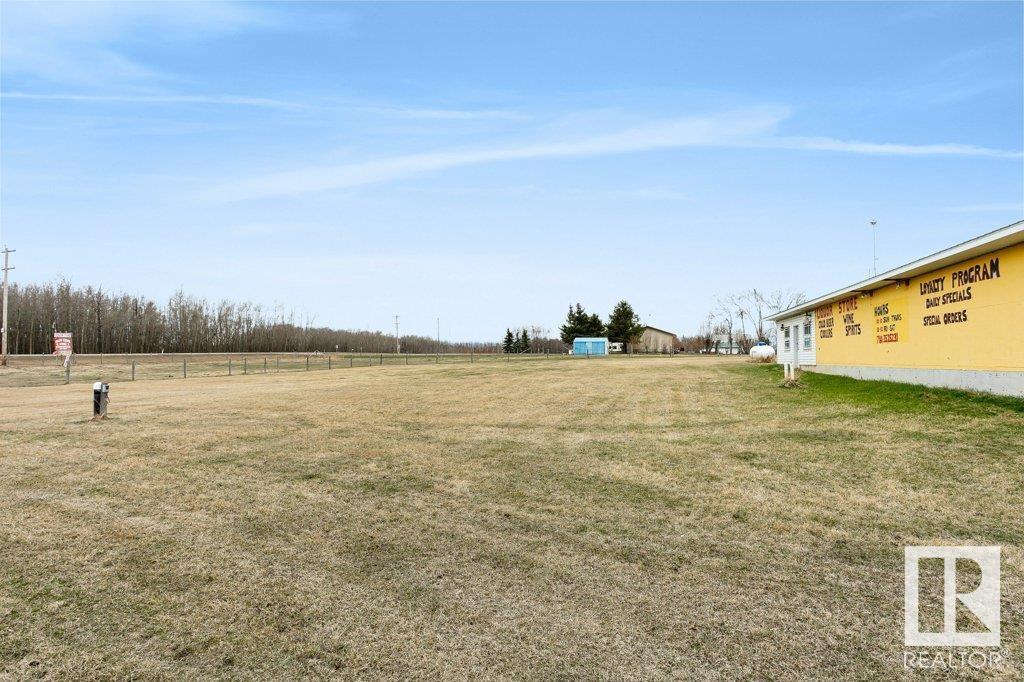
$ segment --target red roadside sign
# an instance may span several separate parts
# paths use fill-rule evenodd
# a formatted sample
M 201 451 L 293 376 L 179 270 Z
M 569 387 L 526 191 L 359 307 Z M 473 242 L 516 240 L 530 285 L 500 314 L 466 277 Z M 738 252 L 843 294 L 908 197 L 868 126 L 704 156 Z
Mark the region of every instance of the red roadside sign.
M 72 354 L 73 350 L 72 337 L 72 333 L 61 333 L 55 332 L 53 336 L 53 354 L 56 355 L 68 356 Z

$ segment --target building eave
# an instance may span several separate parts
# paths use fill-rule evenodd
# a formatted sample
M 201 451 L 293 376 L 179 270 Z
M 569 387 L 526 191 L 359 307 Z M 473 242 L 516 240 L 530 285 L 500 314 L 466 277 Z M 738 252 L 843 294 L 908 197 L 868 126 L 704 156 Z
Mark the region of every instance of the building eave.
M 817 308 L 857 294 L 867 294 L 897 282 L 908 281 L 914 277 L 1024 242 L 1024 220 L 1022 220 L 930 255 L 894 269 L 779 312 L 766 316 L 766 320 L 775 321 L 804 314 Z

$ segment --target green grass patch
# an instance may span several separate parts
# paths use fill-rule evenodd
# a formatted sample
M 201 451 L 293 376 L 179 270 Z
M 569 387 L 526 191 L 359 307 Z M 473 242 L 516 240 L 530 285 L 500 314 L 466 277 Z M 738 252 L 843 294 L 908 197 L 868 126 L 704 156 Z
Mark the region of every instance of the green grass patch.
M 1024 399 L 968 391 L 930 387 L 896 382 L 857 379 L 813 372 L 804 372 L 799 376 L 803 390 L 778 392 L 780 400 L 790 400 L 805 403 L 838 403 L 869 408 L 878 412 L 919 414 L 932 413 L 961 416 L 984 417 L 1009 412 L 1024 414 Z M 757 378 L 761 388 L 778 386 L 784 375 L 779 365 L 751 364 L 731 366 L 732 371 Z

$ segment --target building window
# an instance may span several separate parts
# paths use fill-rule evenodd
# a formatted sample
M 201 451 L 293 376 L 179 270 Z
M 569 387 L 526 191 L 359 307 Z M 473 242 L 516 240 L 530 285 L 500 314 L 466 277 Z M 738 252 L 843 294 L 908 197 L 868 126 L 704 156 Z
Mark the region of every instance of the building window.
M 810 320 L 805 320 L 803 327 L 803 348 L 809 350 L 812 348 L 812 324 Z
M 783 327 L 784 343 L 784 349 L 788 351 L 791 347 L 791 327 L 787 325 Z

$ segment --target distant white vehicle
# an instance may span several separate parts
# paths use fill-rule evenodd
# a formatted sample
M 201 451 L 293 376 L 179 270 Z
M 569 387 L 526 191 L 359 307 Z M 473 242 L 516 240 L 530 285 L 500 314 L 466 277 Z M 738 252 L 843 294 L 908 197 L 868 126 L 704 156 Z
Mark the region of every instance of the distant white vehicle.
M 624 353 L 624 343 L 620 342 L 609 342 L 609 353 Z

